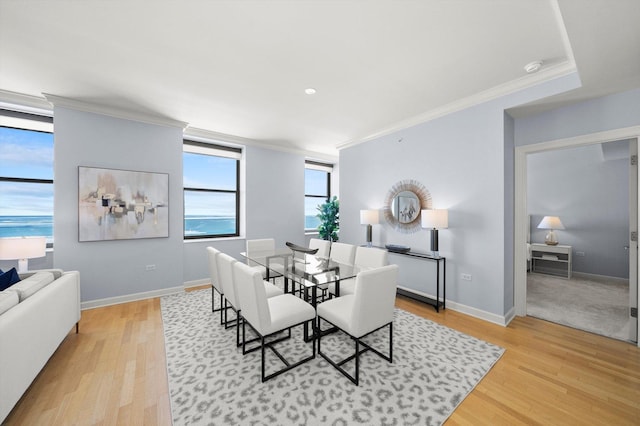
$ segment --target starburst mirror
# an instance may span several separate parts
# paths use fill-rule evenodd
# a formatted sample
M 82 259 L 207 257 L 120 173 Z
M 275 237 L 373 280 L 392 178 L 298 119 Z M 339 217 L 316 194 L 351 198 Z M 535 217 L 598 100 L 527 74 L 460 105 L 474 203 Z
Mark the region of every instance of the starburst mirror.
M 398 231 L 404 233 L 413 233 L 421 230 L 421 209 L 431 209 L 431 196 L 428 190 L 421 184 L 414 180 L 403 180 L 393 185 L 386 195 L 383 211 L 386 222 L 393 228 Z

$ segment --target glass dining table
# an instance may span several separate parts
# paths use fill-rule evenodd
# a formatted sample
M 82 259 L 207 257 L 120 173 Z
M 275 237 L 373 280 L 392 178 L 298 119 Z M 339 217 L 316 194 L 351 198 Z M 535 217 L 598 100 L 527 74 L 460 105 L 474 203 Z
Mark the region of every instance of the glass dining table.
M 257 264 L 266 268 L 267 274 L 266 279 L 279 276 L 284 276 L 284 293 L 294 291 L 296 283 L 305 294 L 305 299 L 315 307 L 317 302 L 317 289 L 327 289 L 329 284 L 335 284 L 335 295 L 340 296 L 340 281 L 345 279 L 354 278 L 361 268 L 353 265 L 345 264 L 310 254 L 297 253 L 294 255 L 293 251 L 287 248 L 277 248 L 273 250 L 253 251 L 248 256 L 246 252 L 239 253 L 251 264 Z
M 260 265 L 266 268 L 266 279 L 282 276 L 284 280 L 284 293 L 295 292 L 296 284 L 303 295 L 303 299 L 308 302 L 315 308 L 318 301 L 318 290 L 327 291 L 329 284 L 335 284 L 335 296 L 340 297 L 340 282 L 345 279 L 354 278 L 362 268 L 309 254 L 294 252 L 288 248 L 277 248 L 273 250 L 253 251 L 248 255 L 245 251 L 239 254 L 247 259 L 249 265 Z M 305 327 L 305 340 L 309 339 L 307 327 Z

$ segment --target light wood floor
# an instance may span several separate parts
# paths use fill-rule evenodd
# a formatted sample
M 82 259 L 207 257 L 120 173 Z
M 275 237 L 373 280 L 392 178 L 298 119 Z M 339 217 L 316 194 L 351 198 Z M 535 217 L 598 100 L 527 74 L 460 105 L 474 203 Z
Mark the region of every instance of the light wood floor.
M 532 318 L 516 318 L 507 328 L 498 326 L 449 310 L 438 314 L 429 306 L 399 297 L 396 306 L 418 315 L 506 348 L 506 353 L 449 418 L 446 425 L 537 425 L 640 425 L 640 349 L 630 344 L 575 330 Z M 89 425 L 93 424 L 170 425 L 171 421 L 159 298 L 83 311 L 79 335 L 72 330 L 6 420 L 6 425 Z

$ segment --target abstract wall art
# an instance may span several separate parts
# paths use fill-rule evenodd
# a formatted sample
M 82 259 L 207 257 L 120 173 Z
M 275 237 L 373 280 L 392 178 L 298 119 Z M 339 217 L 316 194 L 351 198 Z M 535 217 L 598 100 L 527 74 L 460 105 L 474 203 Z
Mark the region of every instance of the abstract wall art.
M 169 199 L 169 176 L 165 173 L 160 173 L 79 166 L 78 171 L 78 211 L 78 238 L 80 242 L 149 238 L 169 237 L 169 219 L 168 215 Z

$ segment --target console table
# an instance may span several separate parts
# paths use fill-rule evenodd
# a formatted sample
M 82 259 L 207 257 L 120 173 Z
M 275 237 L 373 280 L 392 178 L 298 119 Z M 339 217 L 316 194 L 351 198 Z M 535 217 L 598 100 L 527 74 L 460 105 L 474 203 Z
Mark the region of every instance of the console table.
M 548 262 L 559 265 L 566 269 L 566 278 L 570 280 L 572 273 L 572 246 L 566 245 L 550 245 L 538 243 L 531 243 L 531 272 L 547 273 L 550 274 L 551 268 L 543 269 L 545 268 L 540 269 L 540 263 Z
M 405 252 L 390 250 L 383 247 L 377 247 L 396 255 L 405 256 L 416 259 L 434 262 L 436 263 L 436 300 L 413 292 L 408 289 L 400 288 L 396 289 L 398 294 L 404 296 L 432 305 L 438 313 L 441 306 L 444 311 L 446 308 L 446 258 L 429 254 L 415 252 L 411 251 Z M 441 287 L 442 285 L 442 297 L 440 299 Z M 440 278 L 442 274 L 442 281 Z

